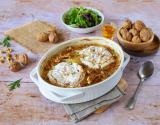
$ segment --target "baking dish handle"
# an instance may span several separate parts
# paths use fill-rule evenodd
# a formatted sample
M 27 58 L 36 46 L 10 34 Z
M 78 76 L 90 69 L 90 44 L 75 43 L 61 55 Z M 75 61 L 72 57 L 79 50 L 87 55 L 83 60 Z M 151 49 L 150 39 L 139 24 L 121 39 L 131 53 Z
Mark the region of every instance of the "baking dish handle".
M 44 92 L 45 90 L 47 94 L 48 93 L 51 99 L 52 98 L 62 102 L 65 101 L 72 99 L 74 99 L 79 98 L 84 96 L 84 92 L 77 92 L 71 95 L 67 96 L 63 96 L 54 92 L 49 90 L 47 91 L 46 90 L 48 89 L 43 89 Z M 37 68 L 34 68 L 30 73 L 30 77 L 33 82 L 42 90 L 38 84 L 38 83 Z
M 123 64 L 121 70 L 123 71 L 128 63 L 129 63 L 130 59 L 130 56 L 126 53 L 124 51 L 124 59 Z
M 33 82 L 38 86 L 38 80 L 37 71 L 37 67 L 33 69 L 30 73 L 30 77 Z
M 84 96 L 84 92 L 77 92 L 71 95 L 65 96 L 60 95 L 54 92 L 47 91 L 49 92 L 51 97 L 54 98 L 55 98 L 61 102 L 73 100 L 79 98 L 83 97 Z

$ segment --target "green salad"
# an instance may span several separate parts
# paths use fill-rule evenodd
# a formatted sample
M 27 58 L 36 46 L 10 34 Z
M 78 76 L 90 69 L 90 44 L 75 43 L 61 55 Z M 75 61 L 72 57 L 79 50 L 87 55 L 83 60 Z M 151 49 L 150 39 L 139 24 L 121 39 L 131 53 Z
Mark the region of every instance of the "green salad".
M 87 9 L 83 7 L 76 8 L 78 7 L 74 7 L 72 8 L 68 11 L 66 13 L 64 17 L 64 21 L 66 24 L 76 28 L 86 28 L 95 26 L 99 24 L 100 24 L 100 23 L 102 20 L 101 16 L 97 13 L 94 11 L 90 9 Z

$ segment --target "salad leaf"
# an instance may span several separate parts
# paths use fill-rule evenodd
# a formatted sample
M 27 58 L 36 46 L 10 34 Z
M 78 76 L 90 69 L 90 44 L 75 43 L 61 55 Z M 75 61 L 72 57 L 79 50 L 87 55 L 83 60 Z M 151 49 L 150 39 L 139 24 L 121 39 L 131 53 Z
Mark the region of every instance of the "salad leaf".
M 67 25 L 71 25 L 73 27 L 82 28 L 86 28 L 95 26 L 99 24 L 102 20 L 101 16 L 97 15 L 99 14 L 94 11 L 93 10 L 81 7 L 78 8 L 74 7 L 72 8 L 65 14 L 64 21 Z

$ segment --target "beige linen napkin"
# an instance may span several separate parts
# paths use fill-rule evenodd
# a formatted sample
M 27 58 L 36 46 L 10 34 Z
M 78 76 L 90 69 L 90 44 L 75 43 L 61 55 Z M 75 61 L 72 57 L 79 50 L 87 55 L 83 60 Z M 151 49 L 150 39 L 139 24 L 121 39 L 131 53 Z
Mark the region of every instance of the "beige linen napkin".
M 126 89 L 127 85 L 127 83 L 122 79 L 116 87 L 106 94 L 98 98 L 87 102 L 75 104 L 64 104 L 64 107 L 68 115 L 70 116 L 71 120 L 75 122 L 79 122 L 81 120 L 85 118 L 89 115 L 93 113 L 98 109 L 99 109 L 104 106 L 109 105 L 115 102 L 121 98 L 125 93 L 124 90 Z
M 46 32 L 50 29 L 55 30 L 56 28 L 55 26 L 48 23 L 44 21 L 37 21 L 39 20 L 35 21 L 25 24 L 21 26 L 16 27 L 12 29 L 7 30 L 9 31 L 4 32 L 5 35 L 10 37 L 10 38 L 14 40 L 21 45 L 29 50 L 34 53 L 43 53 L 45 52 L 50 48 L 55 45 L 56 44 L 54 44 L 47 42 L 41 42 L 37 41 L 37 37 L 36 39 L 37 34 L 38 34 L 42 32 Z

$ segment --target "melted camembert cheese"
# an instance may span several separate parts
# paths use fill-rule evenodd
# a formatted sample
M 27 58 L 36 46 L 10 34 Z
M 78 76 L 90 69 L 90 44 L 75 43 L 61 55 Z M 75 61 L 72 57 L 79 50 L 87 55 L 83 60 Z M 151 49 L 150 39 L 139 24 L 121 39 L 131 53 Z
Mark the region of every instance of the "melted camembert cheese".
M 106 48 L 102 47 L 95 46 L 92 46 L 88 47 L 80 51 L 79 54 L 82 55 L 81 62 L 85 65 L 91 68 L 97 69 L 101 69 L 114 62 L 113 56 L 112 55 Z
M 53 67 L 48 73 L 48 76 L 51 82 L 60 84 L 62 86 L 68 86 L 72 87 L 79 86 L 78 84 L 83 80 L 84 76 L 84 72 L 82 67 L 76 63 L 62 62 L 54 66 Z

